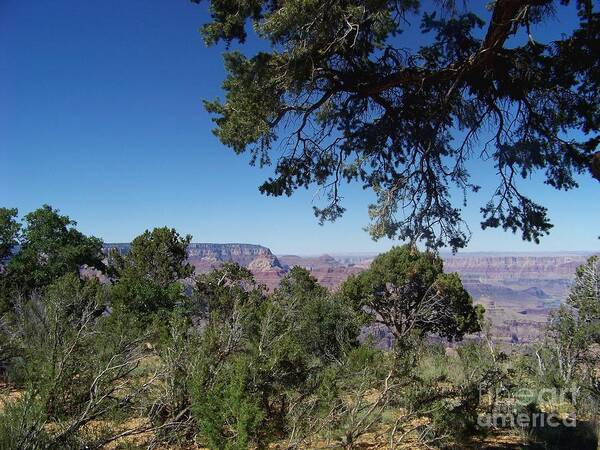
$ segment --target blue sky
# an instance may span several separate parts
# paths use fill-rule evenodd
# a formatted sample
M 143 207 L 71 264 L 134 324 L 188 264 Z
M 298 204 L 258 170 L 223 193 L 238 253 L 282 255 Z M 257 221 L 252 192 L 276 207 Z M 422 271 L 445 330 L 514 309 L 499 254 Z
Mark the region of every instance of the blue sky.
M 18 207 L 23 214 L 47 202 L 78 221 L 81 231 L 103 238 L 107 242 L 128 241 L 148 227 L 167 225 L 194 236 L 196 242 L 243 242 L 264 244 L 277 253 L 309 254 L 331 252 L 380 251 L 391 247 L 392 241 L 373 242 L 362 229 L 367 223 L 367 205 L 373 198 L 357 186 L 345 187 L 346 216 L 334 224 L 318 225 L 311 211 L 315 191 L 300 191 L 291 198 L 266 198 L 256 188 L 270 171 L 248 167 L 246 157 L 237 156 L 211 135 L 211 117 L 203 110 L 202 99 L 218 97 L 224 73 L 221 57 L 223 46 L 205 48 L 197 29 L 206 19 L 206 4 L 195 5 L 185 0 L 107 0 L 100 2 L 65 0 L 26 2 L 22 0 L 0 0 L 0 206 Z M 485 163 L 475 162 L 472 167 L 474 181 L 484 185 L 483 192 L 471 197 L 464 213 L 474 232 L 469 251 L 526 251 L 599 250 L 600 184 L 584 176 L 579 190 L 567 193 L 548 188 L 537 179 L 524 183 L 524 190 L 542 201 L 549 209 L 556 228 L 538 245 L 522 242 L 518 236 L 496 230 L 483 232 L 479 228 L 479 209 L 493 188 L 494 170 Z

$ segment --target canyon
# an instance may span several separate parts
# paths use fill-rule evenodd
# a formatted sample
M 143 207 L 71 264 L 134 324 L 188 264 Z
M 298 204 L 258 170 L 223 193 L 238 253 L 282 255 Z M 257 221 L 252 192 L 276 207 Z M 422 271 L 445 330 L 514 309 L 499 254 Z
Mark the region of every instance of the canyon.
M 538 338 L 552 310 L 558 307 L 566 298 L 577 269 L 593 252 L 533 253 L 464 253 L 455 255 L 443 254 L 445 272 L 458 272 L 465 287 L 476 303 L 484 305 L 486 309 L 486 317 L 491 320 L 493 336 L 506 343 L 530 342 Z M 305 267 L 323 285 L 334 291 L 349 276 L 368 268 L 376 254 L 352 254 L 303 256 L 295 255 L 274 255 L 268 247 L 253 244 L 233 243 L 220 244 L 210 243 L 192 243 L 188 249 L 188 258 L 198 274 L 213 270 L 226 261 L 235 262 L 249 269 L 254 275 L 257 281 L 270 290 L 275 289 L 284 275 L 294 266 Z M 126 253 L 129 244 L 116 244 L 106 244 L 105 249 L 114 248 Z

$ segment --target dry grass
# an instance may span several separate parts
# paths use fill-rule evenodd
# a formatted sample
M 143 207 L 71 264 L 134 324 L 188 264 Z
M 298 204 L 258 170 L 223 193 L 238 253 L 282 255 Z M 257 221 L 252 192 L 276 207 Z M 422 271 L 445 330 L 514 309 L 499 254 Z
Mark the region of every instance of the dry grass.
M 15 402 L 20 399 L 24 392 L 24 391 L 16 389 L 12 387 L 8 384 L 4 382 L 0 382 L 0 413 L 4 409 L 7 403 Z
M 130 430 L 141 430 L 118 439 L 103 447 L 108 450 L 115 450 L 124 445 L 133 445 L 143 448 L 152 440 L 153 434 L 150 430 L 144 430 L 146 424 L 144 418 L 133 418 L 121 423 L 111 423 L 104 421 L 95 421 L 86 425 L 84 431 L 93 435 L 100 432 L 109 426 L 116 434 Z M 525 437 L 507 429 L 492 432 L 482 440 L 474 440 L 470 445 L 461 447 L 467 450 L 484 449 L 488 450 L 515 449 L 523 448 L 527 443 Z M 384 420 L 373 430 L 359 437 L 352 448 L 363 450 L 377 450 L 390 449 L 389 438 L 393 420 L 398 416 L 393 414 Z M 23 391 L 14 388 L 3 382 L 0 386 L 0 412 L 8 402 L 16 401 L 23 395 Z M 399 450 L 429 450 L 433 448 L 419 441 L 416 434 L 408 434 L 400 445 L 393 447 Z M 340 445 L 323 438 L 316 438 L 301 448 L 308 450 L 342 449 Z M 192 442 L 177 446 L 158 446 L 159 450 L 208 450 Z M 282 450 L 286 448 L 285 443 L 270 444 L 269 448 L 275 450 Z M 418 420 L 404 427 L 408 429 L 421 424 Z M 372 392 L 365 397 L 372 401 Z

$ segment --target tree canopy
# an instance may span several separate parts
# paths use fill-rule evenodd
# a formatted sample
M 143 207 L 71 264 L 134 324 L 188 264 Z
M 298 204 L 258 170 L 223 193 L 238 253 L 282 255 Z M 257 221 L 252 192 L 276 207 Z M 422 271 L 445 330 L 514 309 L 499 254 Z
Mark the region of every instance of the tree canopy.
M 462 338 L 465 333 L 480 331 L 480 320 L 483 315 L 483 307 L 473 306 L 471 297 L 463 287 L 457 273 L 444 274 L 442 258 L 429 252 L 421 252 L 412 246 L 406 245 L 391 250 L 375 258 L 370 268 L 348 279 L 341 287 L 341 296 L 357 310 L 366 312 L 374 322 L 384 325 L 394 336 L 397 345 L 403 345 L 404 341 L 413 336 L 423 336 L 430 333 L 452 340 Z
M 326 201 L 314 210 L 320 221 L 333 220 L 344 213 L 342 182 L 357 182 L 376 193 L 377 201 L 369 208 L 371 236 L 424 241 L 430 249 L 448 245 L 454 249 L 466 246 L 471 233 L 459 210 L 468 193 L 480 189 L 470 179 L 466 164 L 472 157 L 492 160 L 497 173 L 498 187 L 482 209 L 482 228 L 497 227 L 521 233 L 523 239 L 538 242 L 552 227 L 546 208 L 522 192 L 517 181 L 539 171 L 545 172 L 545 183 L 564 191 L 577 187 L 576 174 L 588 172 L 600 180 L 598 144 L 600 76 L 600 15 L 592 0 L 498 0 L 490 3 L 490 12 L 478 15 L 475 2 L 400 0 L 330 0 L 326 1 L 292 0 L 277 2 L 253 0 L 210 1 L 211 21 L 201 28 L 206 44 L 245 42 L 250 20 L 259 39 L 265 41 L 268 48 L 248 57 L 236 50 L 224 54 L 227 76 L 224 82 L 225 100 L 206 101 L 206 109 L 215 114 L 215 135 L 237 153 L 251 152 L 252 163 L 269 164 L 275 159 L 275 175 L 259 187 L 265 195 L 291 195 L 296 189 L 318 184 Z M 578 10 L 578 20 L 571 31 L 553 41 L 543 42 L 531 31 L 559 16 L 570 3 Z M 403 33 L 418 26 L 424 35 L 420 47 L 403 37 Z M 452 188 L 462 190 L 459 204 L 451 199 Z
M 7 264 L 3 282 L 9 289 L 28 294 L 35 290 L 44 288 L 60 277 L 69 273 L 79 274 L 82 266 L 86 265 L 101 270 L 105 268 L 103 261 L 102 242 L 99 238 L 86 236 L 75 228 L 77 223 L 48 205 L 44 205 L 36 210 L 24 216 L 22 233 L 18 236 L 19 225 L 10 219 L 11 211 L 9 209 L 7 226 L 3 225 L 2 230 L 11 230 L 12 237 L 6 243 L 11 246 L 15 243 L 20 244 L 20 249 Z M 16 209 L 12 215 L 16 215 Z
M 127 276 L 145 278 L 153 281 L 162 287 L 166 286 L 178 280 L 192 276 L 193 268 L 187 261 L 187 249 L 192 239 L 192 235 L 180 236 L 176 230 L 165 227 L 155 228 L 151 231 L 147 230 L 133 240 L 129 249 L 125 255 L 113 254 L 113 261 L 119 277 Z
M 600 257 L 592 256 L 577 269 L 576 276 L 565 303 L 551 313 L 546 333 L 546 347 L 542 349 L 540 365 L 553 384 L 560 386 L 571 384 L 575 378 L 579 378 L 578 382 L 596 396 L 600 395 L 600 380 L 597 369 L 600 360 L 600 356 L 595 349 L 600 343 Z M 548 370 L 551 366 L 555 370 Z
M 114 304 L 127 310 L 138 313 L 142 319 L 162 309 L 170 310 L 183 301 L 183 286 L 180 281 L 192 275 L 194 271 L 193 266 L 187 262 L 187 249 L 191 240 L 191 234 L 183 237 L 174 229 L 164 227 L 146 231 L 134 239 L 126 255 L 121 255 L 113 250 L 110 255 L 112 269 L 116 273 L 117 279 L 112 292 Z
M 21 225 L 17 222 L 16 217 L 19 211 L 15 208 L 6 208 L 2 207 L 0 210 L 0 264 L 4 262 L 7 258 L 11 257 L 18 243 Z

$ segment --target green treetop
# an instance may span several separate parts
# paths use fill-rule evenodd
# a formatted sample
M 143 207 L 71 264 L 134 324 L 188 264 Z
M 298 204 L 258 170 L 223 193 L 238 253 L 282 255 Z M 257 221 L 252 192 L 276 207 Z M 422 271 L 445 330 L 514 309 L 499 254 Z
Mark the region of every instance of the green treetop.
M 79 274 L 82 266 L 86 265 L 100 270 L 104 269 L 102 249 L 102 241 L 98 238 L 86 236 L 75 228 L 76 222 L 49 206 L 45 205 L 40 208 L 24 216 L 24 225 L 19 241 L 20 249 L 14 257 L 7 263 L 4 281 L 9 289 L 28 294 L 36 290 L 44 288 L 62 276 L 70 273 Z M 17 229 L 13 221 L 12 226 L 14 237 Z
M 0 264 L 2 264 L 6 259 L 11 257 L 17 245 L 20 234 L 21 225 L 15 219 L 18 213 L 17 209 L 0 208 Z
M 178 234 L 176 230 L 164 227 L 145 232 L 134 239 L 126 255 L 120 255 L 113 251 L 110 256 L 111 263 L 118 279 L 112 291 L 114 306 L 123 306 L 127 310 L 138 313 L 143 317 L 156 312 L 161 309 L 170 310 L 178 304 L 183 302 L 183 288 L 180 281 L 192 275 L 194 268 L 187 261 L 187 249 L 191 240 L 190 235 L 183 237 Z
M 480 306 L 473 306 L 471 298 L 464 288 L 457 274 L 444 274 L 442 259 L 429 252 L 421 252 L 412 246 L 405 245 L 378 256 L 367 270 L 349 278 L 342 286 L 340 292 L 342 298 L 353 306 L 355 310 L 365 312 L 368 316 L 368 320 L 386 326 L 394 336 L 397 345 L 401 346 L 407 338 L 429 334 L 434 334 L 452 340 L 462 338 L 465 333 L 480 331 L 480 320 L 484 309 Z

